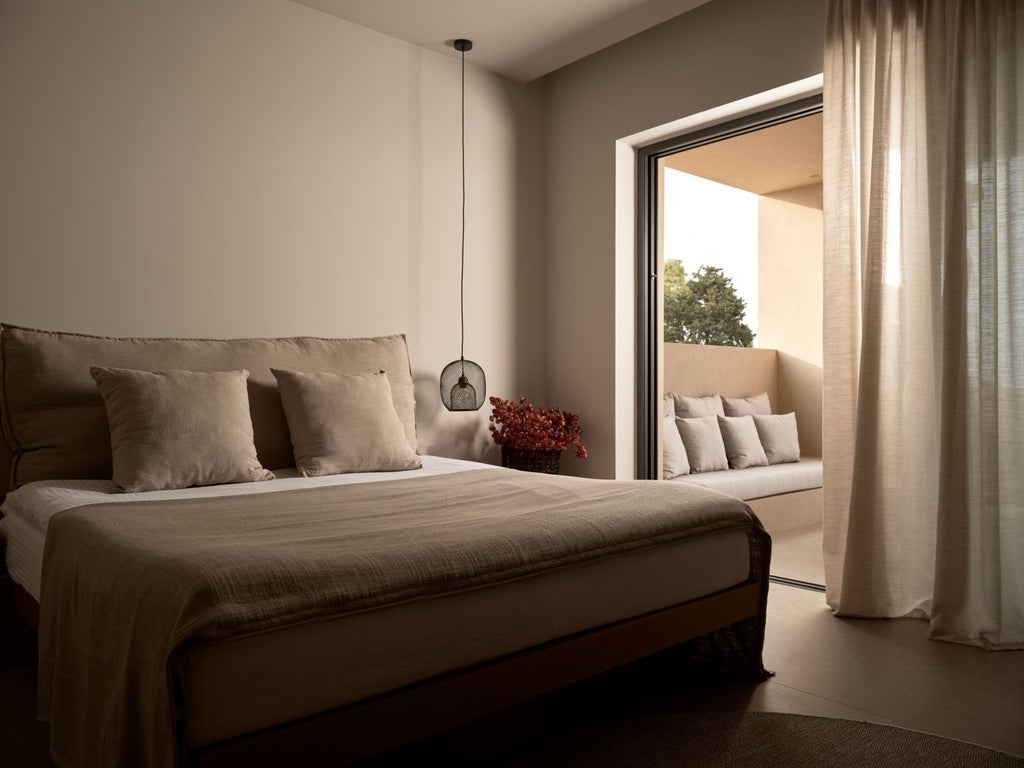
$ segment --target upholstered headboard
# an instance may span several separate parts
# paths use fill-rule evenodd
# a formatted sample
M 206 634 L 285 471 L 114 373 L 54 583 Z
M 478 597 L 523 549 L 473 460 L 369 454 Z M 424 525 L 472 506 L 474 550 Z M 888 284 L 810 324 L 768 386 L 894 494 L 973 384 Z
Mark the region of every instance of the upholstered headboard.
M 89 371 L 91 366 L 100 366 L 154 370 L 182 369 L 199 371 L 248 370 L 249 404 L 257 453 L 262 465 L 270 469 L 295 465 L 288 429 L 272 368 L 297 371 L 343 373 L 387 372 L 395 406 L 411 446 L 416 449 L 414 389 L 405 335 L 355 339 L 329 339 L 308 337 L 237 339 L 114 338 L 36 330 L 0 324 L 0 417 L 5 445 L 0 452 L 0 498 L 9 489 L 34 480 L 65 478 L 110 478 L 112 473 L 109 431 L 104 405 Z
M 6 440 L 0 439 L 0 502 L 2 502 L 8 489 L 11 463 L 13 458 L 11 450 L 7 447 Z

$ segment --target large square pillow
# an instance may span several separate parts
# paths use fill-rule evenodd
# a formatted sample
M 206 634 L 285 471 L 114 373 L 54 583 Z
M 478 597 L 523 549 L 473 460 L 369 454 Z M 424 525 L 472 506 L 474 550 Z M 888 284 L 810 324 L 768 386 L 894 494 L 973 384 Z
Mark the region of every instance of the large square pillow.
M 386 373 L 361 374 L 306 373 L 271 369 L 277 380 L 292 442 L 297 467 L 305 477 L 347 473 L 417 469 L 421 467 L 421 459 L 410 446 L 393 402 L 392 391 Z
M 98 367 L 91 367 L 90 371 L 104 403 L 109 426 L 114 485 L 121 492 L 136 492 L 266 480 L 274 477 L 258 460 L 254 444 L 247 390 L 248 371 L 196 372 L 183 370 L 151 371 Z
M 742 469 L 759 466 L 768 466 L 768 460 L 760 442 L 757 430 L 751 415 L 734 417 L 717 417 L 725 448 L 729 466 L 734 469 Z
M 662 421 L 663 457 L 663 479 L 670 479 L 690 473 L 690 468 L 685 447 L 673 415 L 664 416 Z
M 755 414 L 768 415 L 772 413 L 769 397 L 767 391 L 754 396 L 738 398 L 723 396 L 721 398 L 723 406 L 724 415 L 728 417 L 736 417 Z
M 799 461 L 800 455 L 800 450 L 795 412 L 778 415 L 753 415 L 753 419 L 762 445 L 769 463 L 775 464 Z
M 708 416 L 725 415 L 721 399 L 717 394 L 701 397 L 690 397 L 673 394 L 675 414 L 678 418 L 696 418 Z
M 716 414 L 697 418 L 677 418 L 676 423 L 685 447 L 691 471 L 696 473 L 728 469 L 728 461 Z

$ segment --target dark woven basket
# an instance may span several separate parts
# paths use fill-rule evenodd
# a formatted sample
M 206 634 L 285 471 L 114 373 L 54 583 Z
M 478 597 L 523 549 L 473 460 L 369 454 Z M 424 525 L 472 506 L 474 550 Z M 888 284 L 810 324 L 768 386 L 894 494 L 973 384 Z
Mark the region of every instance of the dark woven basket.
M 502 466 L 519 470 L 552 474 L 558 474 L 561 452 L 557 450 L 533 450 L 512 448 L 507 446 L 501 446 Z

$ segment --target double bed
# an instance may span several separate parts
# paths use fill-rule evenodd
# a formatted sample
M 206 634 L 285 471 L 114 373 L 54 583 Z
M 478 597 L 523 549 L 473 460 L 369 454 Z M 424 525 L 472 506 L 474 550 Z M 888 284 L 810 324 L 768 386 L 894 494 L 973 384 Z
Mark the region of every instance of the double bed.
M 770 540 L 746 504 L 710 490 L 643 481 L 600 481 L 536 475 L 451 459 L 417 456 L 418 468 L 302 476 L 270 367 L 345 375 L 386 370 L 393 402 L 410 448 L 416 448 L 411 379 L 404 338 L 233 340 L 111 339 L 1 327 L 4 435 L 14 459 L 0 530 L 20 612 L 39 629 L 40 715 L 51 722 L 51 753 L 58 765 L 333 765 L 361 758 L 697 637 L 706 650 L 729 652 L 750 676 L 760 677 Z M 111 469 L 111 429 L 88 369 L 94 366 L 211 371 L 246 369 L 254 448 L 274 479 L 159 490 L 120 492 Z

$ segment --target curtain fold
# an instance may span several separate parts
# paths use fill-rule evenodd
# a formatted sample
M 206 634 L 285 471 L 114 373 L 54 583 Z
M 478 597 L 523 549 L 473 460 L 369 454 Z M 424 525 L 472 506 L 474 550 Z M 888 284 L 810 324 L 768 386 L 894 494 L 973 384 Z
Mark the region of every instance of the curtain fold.
M 825 186 L 824 545 L 828 604 L 841 616 L 930 618 L 932 637 L 994 648 L 1024 648 L 1024 256 L 1024 134 L 1018 117 L 1024 80 L 1024 5 L 1016 0 L 830 0 L 827 17 L 824 75 Z

